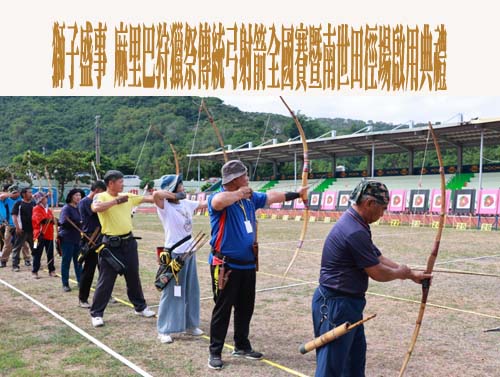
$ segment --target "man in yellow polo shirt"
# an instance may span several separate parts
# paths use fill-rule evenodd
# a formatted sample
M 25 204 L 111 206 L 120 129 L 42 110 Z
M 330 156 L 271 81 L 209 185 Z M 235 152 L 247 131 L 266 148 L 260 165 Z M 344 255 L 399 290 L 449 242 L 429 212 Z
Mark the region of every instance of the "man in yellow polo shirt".
M 103 178 L 107 188 L 106 192 L 100 193 L 94 197 L 91 207 L 98 215 L 102 230 L 103 238 L 107 250 L 103 249 L 100 251 L 99 262 L 100 269 L 99 276 L 90 311 L 93 327 L 99 327 L 104 325 L 103 317 L 104 311 L 111 297 L 115 281 L 118 274 L 123 274 L 126 281 L 128 298 L 134 306 L 136 314 L 145 317 L 152 317 L 156 314 L 147 307 L 140 280 L 139 271 L 139 262 L 137 248 L 137 242 L 132 233 L 132 220 L 131 213 L 133 208 L 144 202 L 153 202 L 152 196 L 141 196 L 128 193 L 120 194 L 123 190 L 123 174 L 116 170 L 109 170 Z

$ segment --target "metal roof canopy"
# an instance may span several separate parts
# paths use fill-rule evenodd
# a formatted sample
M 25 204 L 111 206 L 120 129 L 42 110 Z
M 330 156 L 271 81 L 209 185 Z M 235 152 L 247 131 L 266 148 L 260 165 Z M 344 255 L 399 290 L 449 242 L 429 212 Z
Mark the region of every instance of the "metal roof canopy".
M 433 149 L 431 136 L 428 142 L 428 126 L 403 129 L 397 129 L 379 132 L 367 132 L 348 135 L 311 139 L 307 140 L 310 160 L 370 155 L 374 146 L 375 154 L 405 153 L 425 150 L 427 144 L 429 149 Z M 483 130 L 483 145 L 500 145 L 500 117 L 490 119 L 478 119 L 454 124 L 438 125 L 433 126 L 440 145 L 443 150 L 451 148 L 464 147 L 479 147 L 481 140 L 481 130 Z M 260 146 L 226 150 L 229 159 L 239 159 L 248 163 L 256 162 L 258 160 L 272 162 L 286 162 L 293 161 L 296 155 L 302 156 L 302 144 L 299 140 L 270 145 L 266 142 Z M 187 156 L 196 160 L 207 160 L 224 163 L 224 157 L 220 147 L 218 150 L 209 153 L 191 154 Z

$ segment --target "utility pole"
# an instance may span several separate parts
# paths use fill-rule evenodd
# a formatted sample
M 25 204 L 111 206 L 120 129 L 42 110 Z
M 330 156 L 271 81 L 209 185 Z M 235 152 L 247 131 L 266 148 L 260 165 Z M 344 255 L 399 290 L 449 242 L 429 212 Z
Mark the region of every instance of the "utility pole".
M 95 145 L 96 161 L 96 165 L 99 166 L 100 164 L 100 134 L 99 123 L 100 115 L 96 115 L 95 118 Z

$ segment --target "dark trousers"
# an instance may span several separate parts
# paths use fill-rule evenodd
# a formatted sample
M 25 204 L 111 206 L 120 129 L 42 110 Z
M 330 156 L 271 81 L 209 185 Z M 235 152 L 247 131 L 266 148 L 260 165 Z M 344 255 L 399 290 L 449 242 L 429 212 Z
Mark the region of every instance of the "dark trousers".
M 63 286 L 69 286 L 69 273 L 72 261 L 76 278 L 79 284 L 80 281 L 81 273 L 81 267 L 78 263 L 78 256 L 80 248 L 79 247 L 79 243 L 73 242 L 68 242 L 63 239 L 61 243 L 62 252 L 61 271 L 61 278 Z
M 215 302 L 210 325 L 210 341 L 209 352 L 213 355 L 221 355 L 227 333 L 231 315 L 232 308 L 234 307 L 234 342 L 235 348 L 243 350 L 248 350 L 252 349 L 249 339 L 249 328 L 254 309 L 255 298 L 256 272 L 254 268 L 252 269 L 232 269 L 231 273 L 224 289 L 219 291 L 214 292 Z M 211 270 L 213 288 L 215 288 L 214 279 L 214 269 L 219 266 L 210 266 Z
M 366 342 L 363 324 L 335 340 L 316 350 L 316 357 L 317 365 L 315 377 L 365 377 L 366 351 Z M 319 286 L 314 293 L 312 303 L 312 313 L 315 338 L 336 327 L 346 322 L 354 323 L 362 319 L 364 307 L 367 301 L 363 298 L 359 298 L 340 296 L 334 293 L 324 286 Z M 325 313 L 327 318 L 322 318 Z
M 23 246 L 25 242 L 27 242 L 31 251 L 32 254 L 33 252 L 33 236 L 32 232 L 24 232 L 24 231 L 20 234 L 16 234 L 13 248 L 12 253 L 12 262 L 13 267 L 19 266 L 20 258 L 20 253 Z
M 85 302 L 88 300 L 92 283 L 97 265 L 98 265 L 98 254 L 94 251 L 90 251 L 87 257 L 84 262 L 81 276 L 80 280 L 79 297 L 80 301 Z
M 5 241 L 4 243 L 5 236 L 5 232 L 6 226 L 3 222 L 0 226 L 0 253 L 3 248 Z
M 41 266 L 41 259 L 44 248 L 46 252 L 48 268 L 49 272 L 55 271 L 54 260 L 53 240 L 47 240 L 42 238 L 39 242 L 37 248 L 33 250 L 33 261 L 32 272 L 37 273 Z
M 118 258 L 125 264 L 126 268 L 124 275 L 126 282 L 128 298 L 134 306 L 135 310 L 139 312 L 144 310 L 147 306 L 144 297 L 139 274 L 139 262 L 137 250 L 137 242 L 133 237 L 122 241 L 120 247 L 116 248 L 109 248 L 117 258 Z M 117 273 L 106 261 L 99 257 L 99 276 L 90 312 L 92 317 L 102 317 L 106 307 L 111 297 L 117 275 Z

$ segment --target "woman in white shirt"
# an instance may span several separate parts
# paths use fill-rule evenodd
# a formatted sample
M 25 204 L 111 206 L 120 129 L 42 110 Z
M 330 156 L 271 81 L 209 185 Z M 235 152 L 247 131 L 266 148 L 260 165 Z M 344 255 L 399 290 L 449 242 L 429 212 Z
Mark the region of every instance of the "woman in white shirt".
M 185 333 L 196 336 L 202 335 L 203 331 L 199 328 L 200 316 L 200 292 L 196 264 L 196 256 L 194 254 L 186 260 L 176 279 L 172 279 L 162 291 L 160 300 L 157 325 L 158 337 L 161 343 L 173 343 L 172 333 Z M 161 184 L 161 190 L 155 192 L 153 196 L 159 218 L 163 226 L 165 238 L 164 247 L 170 249 L 177 244 L 176 248 L 171 251 L 171 258 L 174 259 L 189 250 L 193 242 L 192 231 L 192 216 L 196 210 L 207 207 L 206 201 L 202 202 L 187 200 L 182 181 L 182 175 L 168 175 L 163 177 Z

